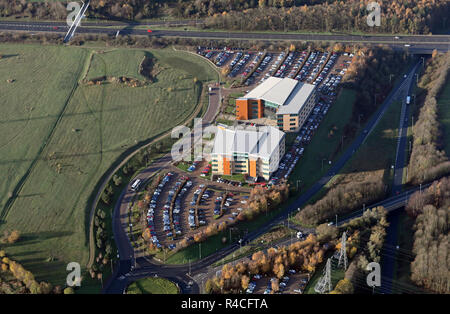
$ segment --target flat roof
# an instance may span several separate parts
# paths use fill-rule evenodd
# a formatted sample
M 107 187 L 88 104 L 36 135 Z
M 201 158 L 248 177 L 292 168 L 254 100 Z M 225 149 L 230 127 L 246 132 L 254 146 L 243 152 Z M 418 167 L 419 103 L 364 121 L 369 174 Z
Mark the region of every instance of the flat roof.
M 261 99 L 268 102 L 279 105 L 277 114 L 295 114 L 299 112 L 301 108 L 313 91 L 315 87 L 314 85 L 300 82 L 294 79 L 288 78 L 269 77 L 269 78 L 239 99 Z
M 263 95 L 271 89 L 283 79 L 280 79 L 282 78 L 272 77 L 267 78 L 267 79 L 241 98 L 244 99 L 261 99 Z
M 311 84 L 303 83 L 299 82 L 296 87 L 287 100 L 284 105 L 278 108 L 277 114 L 295 114 L 299 113 L 301 109 L 310 96 L 314 92 L 315 86 Z
M 295 89 L 295 88 L 299 82 L 296 80 L 288 78 L 285 78 L 280 81 L 268 91 L 262 95 L 262 99 L 269 102 L 274 103 L 280 106 L 283 106 L 288 98 Z
M 276 150 L 275 149 L 286 134 L 274 127 L 268 126 L 264 126 L 259 128 L 251 127 L 253 128 L 241 129 L 217 128 L 212 154 L 215 155 L 232 155 L 233 153 L 248 154 L 249 157 L 258 158 L 269 159 Z

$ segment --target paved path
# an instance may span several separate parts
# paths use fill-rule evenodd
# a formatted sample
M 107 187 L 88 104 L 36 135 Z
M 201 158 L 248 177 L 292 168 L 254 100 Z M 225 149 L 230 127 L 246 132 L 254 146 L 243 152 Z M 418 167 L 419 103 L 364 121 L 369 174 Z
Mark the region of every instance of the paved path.
M 148 167 L 139 173 L 123 190 L 114 208 L 113 225 L 113 232 L 119 256 L 119 265 L 116 270 L 111 279 L 105 286 L 105 291 L 113 291 L 113 293 L 121 293 L 124 284 L 129 282 L 124 280 L 117 282 L 116 278 L 129 273 L 131 267 L 138 266 L 133 247 L 130 241 L 127 231 L 131 233 L 131 228 L 128 215 L 129 207 L 135 193 L 131 189 L 131 184 L 136 179 L 140 179 L 146 181 L 159 171 L 167 166 L 171 163 L 172 159 L 171 152 L 154 162 Z M 218 88 L 213 88 L 209 96 L 209 103 L 207 111 L 203 118 L 203 125 L 205 126 L 213 121 L 219 109 L 219 92 Z M 140 262 L 145 261 L 145 259 Z
M 183 277 L 190 269 L 192 273 L 203 272 L 207 267 L 215 262 L 220 260 L 240 247 L 238 243 L 233 244 L 214 253 L 190 265 L 159 265 L 145 258 L 136 259 L 134 263 L 137 268 L 130 273 L 134 254 L 130 251 L 128 238 L 124 239 L 124 232 L 122 227 L 122 231 L 117 230 L 116 241 L 120 251 L 126 254 L 120 257 L 120 266 L 104 290 L 105 293 L 122 293 L 128 284 L 128 281 L 120 280 L 121 276 L 127 274 L 136 279 L 137 271 L 142 278 L 152 273 L 157 273 L 161 276 L 168 275 Z M 408 74 L 406 79 L 393 89 L 381 106 L 369 121 L 361 133 L 348 148 L 340 158 L 321 179 L 283 211 L 259 229 L 249 234 L 243 239 L 244 243 L 248 243 L 268 231 L 272 227 L 286 220 L 290 214 L 300 208 L 314 195 L 339 171 L 352 156 L 358 148 L 362 145 L 389 107 L 409 83 L 414 73 L 415 67 Z M 125 197 L 129 196 L 126 191 L 121 196 L 120 201 L 117 206 L 126 213 L 127 207 L 123 201 Z M 120 229 L 120 225 L 115 223 L 115 228 Z M 194 290 L 198 289 L 198 285 L 194 283 Z M 115 212 L 119 212 L 116 207 Z

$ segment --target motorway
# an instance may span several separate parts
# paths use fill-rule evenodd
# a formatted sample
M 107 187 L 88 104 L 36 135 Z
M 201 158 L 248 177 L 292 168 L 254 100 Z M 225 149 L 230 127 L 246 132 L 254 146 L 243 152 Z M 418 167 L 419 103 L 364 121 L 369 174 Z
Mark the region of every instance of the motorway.
M 112 22 L 106 23 L 99 27 L 100 24 L 84 23 L 77 29 L 77 33 L 90 34 L 105 34 L 115 36 L 120 29 L 120 35 L 140 35 L 160 37 L 196 38 L 205 39 L 242 40 L 279 41 L 319 41 L 349 43 L 385 44 L 395 49 L 406 49 L 411 53 L 430 53 L 435 49 L 444 52 L 450 50 L 450 35 L 403 35 L 396 39 L 394 35 L 352 35 L 341 33 L 329 35 L 321 34 L 278 33 L 262 32 L 208 31 L 184 30 L 154 30 L 148 34 L 147 29 L 135 28 L 135 26 L 142 25 L 152 26 L 168 24 L 177 25 L 177 21 L 169 21 L 167 22 L 156 22 L 145 24 L 123 24 Z M 0 30 L 8 31 L 39 32 L 62 33 L 67 32 L 68 26 L 64 23 L 52 22 L 8 21 L 0 21 Z M 178 21 L 180 26 L 187 21 Z M 405 44 L 410 46 L 405 48 Z
M 382 253 L 383 257 L 382 270 L 382 278 L 389 278 L 383 282 L 378 292 L 390 294 L 392 291 L 392 282 L 394 275 L 394 271 L 396 256 L 395 254 L 386 254 L 386 251 L 393 247 L 397 247 L 398 243 L 398 224 L 399 214 L 388 215 L 388 219 L 389 225 L 386 231 L 387 233 Z M 405 166 L 406 158 L 407 133 L 408 129 L 408 121 L 410 105 L 406 104 L 405 96 L 402 101 L 402 109 L 399 124 L 398 144 L 397 147 L 394 169 L 394 175 L 391 195 L 396 195 L 402 190 L 403 184 L 403 175 Z M 412 79 L 409 84 L 407 91 L 407 95 L 411 95 L 411 93 L 415 80 Z M 421 64 L 422 63 L 418 63 L 415 67 L 414 73 Z
M 163 277 L 171 278 L 180 285 L 182 291 L 188 293 L 197 293 L 199 289 L 198 285 L 194 280 L 192 286 L 188 287 L 188 278 L 187 274 L 190 270 L 192 276 L 204 272 L 208 266 L 231 253 L 240 247 L 238 242 L 189 265 L 163 265 L 143 257 L 135 258 L 129 239 L 125 231 L 128 226 L 127 217 L 129 203 L 134 195 L 129 186 L 122 193 L 116 205 L 114 213 L 114 234 L 120 257 L 119 265 L 116 269 L 112 277 L 105 286 L 104 293 L 122 293 L 131 282 L 137 279 L 156 274 Z M 373 130 L 390 105 L 394 103 L 397 98 L 402 97 L 410 85 L 417 67 L 413 67 L 405 79 L 394 88 L 377 111 L 369 121 L 361 133 L 347 149 L 338 160 L 321 179 L 273 219 L 257 230 L 249 234 L 243 239 L 246 244 L 269 230 L 273 226 L 285 221 L 289 214 L 296 211 L 301 207 L 339 172 L 345 164 L 362 144 Z M 171 156 L 165 156 L 139 174 L 138 177 L 145 180 L 169 162 Z M 205 116 L 212 117 L 212 113 L 218 109 L 218 96 L 211 103 Z M 381 202 L 380 206 L 390 204 Z M 405 196 L 401 194 L 398 199 Z M 215 93 L 210 96 L 214 97 Z M 388 202 L 393 200 L 385 200 Z

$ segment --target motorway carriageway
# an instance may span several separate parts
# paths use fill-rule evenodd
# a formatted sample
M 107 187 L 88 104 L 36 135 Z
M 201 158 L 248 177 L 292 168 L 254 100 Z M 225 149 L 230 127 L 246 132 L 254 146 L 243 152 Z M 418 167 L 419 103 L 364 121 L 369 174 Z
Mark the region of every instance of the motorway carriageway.
M 177 23 L 186 23 L 186 21 L 169 21 L 164 23 L 152 22 L 145 24 L 116 24 L 116 22 L 101 24 L 106 27 L 90 26 L 85 22 L 77 29 L 78 33 L 93 34 L 102 34 L 115 35 L 119 29 L 121 35 L 147 35 L 159 37 L 170 37 L 193 38 L 246 40 L 277 41 L 323 41 L 349 43 L 354 43 L 358 42 L 372 44 L 385 44 L 395 48 L 407 49 L 412 53 L 430 53 L 434 49 L 441 51 L 448 51 L 450 48 L 450 35 L 403 35 L 396 39 L 394 35 L 381 35 L 377 36 L 367 35 L 359 35 L 337 34 L 330 35 L 320 34 L 278 33 L 262 32 L 242 32 L 179 30 L 153 30 L 150 34 L 147 29 L 135 29 L 134 26 L 141 25 L 163 25 L 169 23 L 173 25 L 177 25 Z M 65 23 L 49 22 L 4 21 L 0 21 L 0 30 L 4 30 L 34 32 L 52 32 L 59 33 L 68 31 L 68 27 Z M 405 44 L 410 45 L 405 48 Z

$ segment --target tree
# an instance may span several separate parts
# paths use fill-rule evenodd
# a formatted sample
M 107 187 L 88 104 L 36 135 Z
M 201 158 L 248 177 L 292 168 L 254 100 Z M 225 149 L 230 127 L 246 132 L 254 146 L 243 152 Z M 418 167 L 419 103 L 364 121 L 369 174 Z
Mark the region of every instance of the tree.
M 353 294 L 354 290 L 353 286 L 349 279 L 345 278 L 338 282 L 334 290 L 340 293 L 341 294 Z
M 20 238 L 20 232 L 17 230 L 13 230 L 9 235 L 7 240 L 9 244 L 10 243 L 14 243 L 17 242 Z
M 211 294 L 214 293 L 216 287 L 215 286 L 213 279 L 208 279 L 205 284 L 205 291 L 207 294 Z
M 285 268 L 283 264 L 281 263 L 277 263 L 274 265 L 273 272 L 277 277 L 279 279 L 280 279 L 284 276 L 285 272 Z
M 122 177 L 117 175 L 118 174 L 114 174 L 113 179 L 114 184 L 117 186 L 119 186 L 122 182 Z
M 104 191 L 101 195 L 101 199 L 105 204 L 109 205 L 109 204 L 111 200 L 110 195 L 108 194 Z
M 66 294 L 73 294 L 75 293 L 73 288 L 72 287 L 68 287 L 64 289 L 63 293 Z
M 326 223 L 319 225 L 316 229 L 317 236 L 320 242 L 321 241 L 325 241 L 323 242 L 329 241 L 333 239 L 337 238 L 338 234 L 338 228 L 334 226 L 330 226 Z
M 243 275 L 241 279 L 241 286 L 244 291 L 248 288 L 250 280 L 250 279 L 247 275 Z
M 275 293 L 279 291 L 279 282 L 278 278 L 274 278 L 276 279 L 271 280 L 271 287 L 273 292 Z

